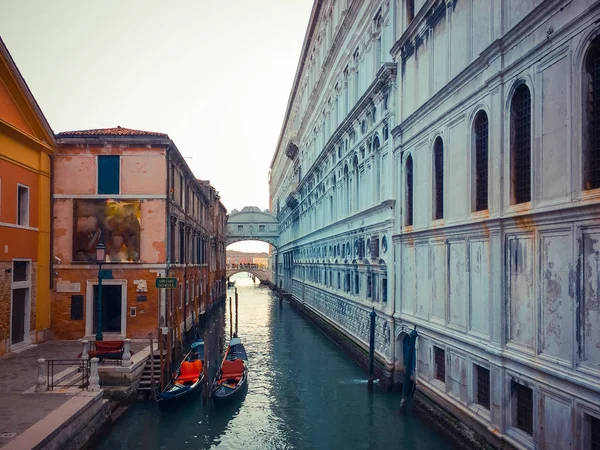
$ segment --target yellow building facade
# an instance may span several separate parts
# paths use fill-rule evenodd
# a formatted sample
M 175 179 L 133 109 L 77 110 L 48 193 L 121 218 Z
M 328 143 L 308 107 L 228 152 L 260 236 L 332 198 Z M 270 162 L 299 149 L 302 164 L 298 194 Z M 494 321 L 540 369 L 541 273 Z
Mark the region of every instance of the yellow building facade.
M 51 239 L 51 180 L 52 158 L 56 147 L 53 132 L 4 44 L 0 38 L 0 354 L 23 347 L 29 344 L 47 339 L 50 326 L 50 290 L 52 282 Z

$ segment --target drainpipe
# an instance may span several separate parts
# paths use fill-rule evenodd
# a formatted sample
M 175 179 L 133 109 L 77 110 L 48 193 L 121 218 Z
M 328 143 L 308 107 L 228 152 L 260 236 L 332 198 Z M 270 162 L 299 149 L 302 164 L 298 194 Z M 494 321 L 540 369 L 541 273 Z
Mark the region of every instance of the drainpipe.
M 170 189 L 171 181 L 170 158 L 171 147 L 169 144 L 166 149 L 166 167 L 167 171 L 166 184 L 166 234 L 167 238 L 166 247 L 166 260 L 165 277 L 169 277 L 171 248 L 171 242 L 170 211 Z M 165 322 L 163 325 L 168 325 L 167 315 L 169 314 L 168 296 L 171 291 L 170 289 L 168 290 L 162 290 L 161 296 L 162 294 L 164 297 Z M 158 317 L 158 322 L 160 325 L 160 316 L 161 312 L 159 306 Z
M 53 224 L 54 218 L 54 205 L 53 201 L 54 191 L 54 156 L 49 154 L 50 162 L 50 227 L 50 242 L 49 269 L 50 271 L 49 288 L 52 289 L 54 288 L 54 257 L 53 253 L 54 249 L 53 240 L 54 234 L 53 232 L 54 228 Z

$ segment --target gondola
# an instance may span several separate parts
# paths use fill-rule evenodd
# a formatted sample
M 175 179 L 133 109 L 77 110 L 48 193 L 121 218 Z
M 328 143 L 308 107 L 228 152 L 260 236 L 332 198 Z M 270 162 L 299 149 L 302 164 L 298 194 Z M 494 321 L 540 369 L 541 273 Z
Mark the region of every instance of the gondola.
M 247 379 L 248 371 L 248 359 L 243 345 L 238 337 L 234 337 L 230 342 L 221 366 L 217 372 L 215 379 L 211 388 L 211 393 L 215 406 L 226 403 L 241 397 L 247 388 L 248 383 Z
M 164 410 L 195 396 L 195 394 L 199 394 L 202 390 L 204 379 L 204 341 L 198 338 L 191 346 L 191 350 L 185 356 L 173 378 L 161 393 L 158 394 L 157 403 L 160 410 Z

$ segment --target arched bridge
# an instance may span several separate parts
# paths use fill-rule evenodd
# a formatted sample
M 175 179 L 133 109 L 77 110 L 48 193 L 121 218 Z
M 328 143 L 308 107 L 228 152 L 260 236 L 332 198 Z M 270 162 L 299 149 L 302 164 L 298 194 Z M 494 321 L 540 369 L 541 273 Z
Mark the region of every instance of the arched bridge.
M 226 277 L 228 278 L 235 274 L 243 272 L 247 272 L 255 276 L 262 282 L 268 281 L 268 270 L 265 269 L 256 264 L 240 264 L 226 268 Z
M 227 221 L 227 232 L 226 245 L 241 241 L 250 240 L 256 240 L 266 242 L 276 247 L 279 247 L 279 235 L 278 222 L 277 218 L 270 213 L 269 210 L 261 211 L 259 207 L 248 206 L 239 211 L 234 209 L 229 215 Z

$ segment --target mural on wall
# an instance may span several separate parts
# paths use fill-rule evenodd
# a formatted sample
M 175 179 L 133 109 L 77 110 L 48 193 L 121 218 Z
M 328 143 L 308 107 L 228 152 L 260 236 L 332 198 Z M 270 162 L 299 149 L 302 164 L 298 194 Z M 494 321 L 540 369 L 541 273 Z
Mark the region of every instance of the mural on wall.
M 73 260 L 81 262 L 96 262 L 96 247 L 102 235 L 106 248 L 106 262 L 137 262 L 140 258 L 140 208 L 141 202 L 137 200 L 120 201 L 110 200 L 74 200 L 73 251 Z

